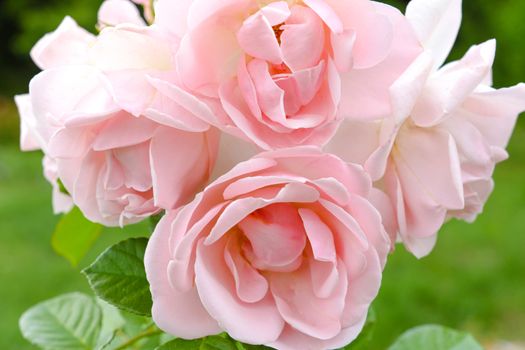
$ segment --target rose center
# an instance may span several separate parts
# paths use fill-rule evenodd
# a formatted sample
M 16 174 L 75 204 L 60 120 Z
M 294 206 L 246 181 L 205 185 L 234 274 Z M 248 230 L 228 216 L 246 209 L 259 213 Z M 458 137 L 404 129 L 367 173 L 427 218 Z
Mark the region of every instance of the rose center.
M 258 210 L 241 221 L 238 226 L 244 235 L 245 240 L 242 246 L 242 250 L 246 259 L 250 262 L 252 266 L 260 270 L 287 272 L 294 271 L 299 268 L 302 262 L 302 255 L 306 245 L 306 234 L 303 227 L 301 219 L 296 208 L 289 204 L 274 204 Z

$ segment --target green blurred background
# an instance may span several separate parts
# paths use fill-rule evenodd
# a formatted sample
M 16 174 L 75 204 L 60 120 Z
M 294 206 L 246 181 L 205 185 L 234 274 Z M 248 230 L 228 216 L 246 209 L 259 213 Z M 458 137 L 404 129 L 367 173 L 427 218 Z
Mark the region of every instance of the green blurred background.
M 370 349 L 383 350 L 404 330 L 424 323 L 437 323 L 471 332 L 490 349 L 496 349 L 495 344 L 505 341 L 525 344 L 525 120 L 521 119 L 510 146 L 511 159 L 498 167 L 495 177 L 497 185 L 484 213 L 474 225 L 453 221 L 443 227 L 437 247 L 430 257 L 418 261 L 399 247 L 387 265 L 381 292 L 375 304 L 378 318 L 374 343 Z M 41 153 L 21 153 L 18 149 L 18 118 L 11 96 L 26 92 L 29 80 L 38 70 L 29 60 L 28 51 L 43 34 L 54 29 L 67 13 L 87 29 L 94 30 L 96 11 L 102 0 L 1 0 L 0 5 L 0 159 L 0 301 L 1 309 L 0 332 L 0 349 L 34 349 L 22 339 L 18 329 L 18 318 L 23 311 L 35 303 L 62 293 L 77 290 L 89 292 L 84 278 L 62 258 L 55 255 L 50 246 L 50 237 L 57 220 L 51 211 L 50 188 L 41 175 Z M 497 87 L 512 85 L 525 80 L 525 0 L 464 0 L 464 22 L 452 58 L 459 58 L 470 45 L 495 37 L 499 40 L 494 78 Z M 147 225 L 138 225 L 125 230 L 107 230 L 93 251 L 82 263 L 87 264 L 108 244 L 130 236 L 147 234 Z M 406 2 L 391 0 L 393 4 L 404 10 Z

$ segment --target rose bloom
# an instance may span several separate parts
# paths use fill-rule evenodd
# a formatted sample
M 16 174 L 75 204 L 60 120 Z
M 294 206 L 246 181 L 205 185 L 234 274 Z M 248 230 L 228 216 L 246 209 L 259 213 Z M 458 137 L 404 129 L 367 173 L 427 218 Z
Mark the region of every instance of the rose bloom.
M 22 149 L 42 149 L 46 155 L 45 174 L 54 183 L 55 211 L 68 210 L 71 206 L 59 192 L 57 180 L 60 179 L 73 201 L 90 220 L 110 226 L 134 223 L 163 209 L 172 209 L 190 200 L 208 179 L 214 163 L 218 146 L 218 132 L 183 108 L 159 94 L 148 81 L 150 76 L 163 76 L 171 74 L 171 41 L 166 40 L 162 31 L 136 24 L 138 14 L 132 11 L 134 5 L 121 1 L 119 6 L 128 6 L 129 12 L 120 12 L 120 18 L 113 12 L 101 9 L 101 17 L 107 25 L 97 37 L 78 27 L 72 19 L 66 18 L 57 30 L 41 39 L 32 51 L 32 58 L 43 71 L 31 80 L 29 94 L 17 98 L 22 120 Z M 107 26 L 108 19 L 129 21 L 115 27 Z
M 181 87 L 193 94 L 192 107 L 196 114 L 201 110 L 213 110 L 204 116 L 208 122 L 236 136 L 250 140 L 265 150 L 300 145 L 323 145 L 332 136 L 343 117 L 370 118 L 390 114 L 389 86 L 407 68 L 421 49 L 405 18 L 395 9 L 387 5 L 366 0 L 325 0 L 279 1 L 236 0 L 218 1 L 182 1 L 160 0 L 156 3 L 156 25 L 167 28 L 181 42 L 176 59 Z M 170 88 L 170 81 L 158 81 L 158 88 L 175 101 L 191 100 L 182 94 L 179 88 Z
M 226 332 L 235 339 L 250 344 L 263 344 L 280 349 L 332 349 L 344 346 L 356 338 L 365 323 L 369 306 L 379 290 L 382 272 L 390 246 L 390 240 L 383 227 L 380 213 L 369 201 L 382 198 L 372 189 L 370 179 L 360 166 L 347 163 L 314 147 L 302 147 L 264 153 L 238 165 L 211 184 L 190 203 L 178 210 L 168 212 L 159 223 L 149 242 L 145 257 L 145 266 L 153 297 L 153 319 L 161 329 L 178 337 L 191 339 Z
M 519 114 L 525 110 L 525 84 L 520 84 L 511 88 L 495 89 L 491 87 L 491 70 L 495 53 L 495 40 L 471 47 L 462 59 L 442 66 L 454 42 L 460 26 L 461 14 L 461 0 L 450 0 L 435 4 L 426 0 L 414 0 L 408 5 L 407 16 L 426 50 L 390 89 L 395 112 L 389 117 L 372 123 L 350 122 L 343 126 L 328 148 L 345 159 L 363 164 L 377 184 L 389 194 L 396 213 L 400 237 L 409 250 L 419 257 L 427 255 L 434 247 L 439 229 L 448 218 L 456 218 L 473 221 L 482 210 L 493 188 L 492 174 L 497 163 L 507 158 L 506 147 Z

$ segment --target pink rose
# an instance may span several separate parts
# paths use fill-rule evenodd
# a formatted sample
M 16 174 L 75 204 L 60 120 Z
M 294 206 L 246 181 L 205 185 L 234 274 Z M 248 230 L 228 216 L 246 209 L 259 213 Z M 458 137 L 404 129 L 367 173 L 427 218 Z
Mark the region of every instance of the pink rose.
M 420 52 L 420 47 L 404 17 L 392 7 L 366 0 L 321 0 L 281 1 L 232 0 L 222 1 L 180 1 L 158 0 L 155 24 L 165 28 L 182 41 L 176 57 L 182 86 L 194 95 L 191 106 L 195 109 L 207 109 L 215 111 L 204 116 L 208 122 L 230 133 L 251 140 L 264 150 L 300 145 L 323 145 L 332 136 L 343 117 L 370 118 L 387 115 L 390 111 L 388 88 Z M 178 89 L 170 89 L 169 84 L 158 88 L 174 100 L 186 99 Z
M 330 349 L 342 347 L 355 339 L 363 327 L 369 306 L 379 289 L 383 267 L 390 247 L 390 241 L 384 230 L 380 214 L 369 201 L 372 192 L 370 179 L 360 166 L 347 163 L 312 146 L 264 153 L 238 165 L 211 184 L 189 204 L 179 210 L 168 212 L 156 228 L 146 250 L 145 265 L 153 297 L 153 319 L 161 329 L 178 337 L 197 338 L 225 331 L 234 338 L 249 344 L 264 344 L 281 349 Z
M 48 177 L 56 187 L 56 180 L 60 179 L 76 204 L 90 220 L 110 226 L 134 223 L 163 209 L 172 209 L 190 200 L 207 181 L 215 161 L 218 145 L 218 132 L 180 106 L 158 94 L 147 79 L 172 74 L 172 51 L 161 31 L 128 23 L 106 28 L 96 37 L 78 27 L 72 19 L 66 18 L 58 29 L 41 40 L 32 51 L 33 60 L 44 70 L 31 81 L 29 96 L 19 97 L 22 120 L 22 141 L 29 149 L 41 148 L 52 166 Z
M 364 164 L 374 180 L 389 194 L 396 213 L 400 237 L 409 250 L 419 257 L 427 255 L 435 245 L 438 231 L 447 219 L 453 217 L 472 221 L 481 211 L 493 187 L 492 175 L 496 164 L 507 158 L 506 147 L 519 114 L 525 110 L 525 84 L 503 89 L 491 88 L 491 70 L 495 53 L 495 40 L 489 41 L 471 48 L 462 59 L 439 68 L 445 60 L 454 42 L 459 28 L 461 16 L 461 0 L 449 0 L 432 3 L 425 0 L 412 0 L 407 9 L 407 16 L 426 50 L 393 85 L 391 89 L 394 112 L 389 118 L 373 123 L 351 122 L 343 126 L 331 145 L 327 148 L 347 160 Z M 362 147 L 356 148 L 344 140 L 353 140 Z

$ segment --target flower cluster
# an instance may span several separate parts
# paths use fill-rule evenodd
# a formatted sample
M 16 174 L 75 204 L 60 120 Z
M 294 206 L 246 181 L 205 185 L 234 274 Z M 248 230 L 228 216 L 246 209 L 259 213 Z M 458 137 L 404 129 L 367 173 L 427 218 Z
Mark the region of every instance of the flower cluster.
M 66 212 L 76 205 L 88 219 L 109 226 L 123 226 L 166 211 L 149 242 L 145 262 L 154 302 L 153 319 L 160 328 L 178 337 L 192 339 L 225 332 L 240 341 L 283 349 L 336 349 L 353 341 L 361 332 L 369 306 L 377 294 L 387 257 L 397 240 L 419 258 L 432 252 L 440 227 L 450 218 L 474 221 L 493 189 L 492 175 L 496 164 L 507 158 L 506 147 L 519 114 L 525 110 L 525 84 L 497 90 L 490 85 L 496 45 L 494 39 L 472 47 L 461 60 L 444 64 L 455 41 L 461 23 L 461 0 L 411 0 L 404 15 L 391 6 L 368 0 L 164 0 L 148 1 L 106 0 L 100 9 L 97 36 L 81 28 L 69 17 L 36 44 L 30 55 L 42 71 L 30 81 L 29 94 L 16 97 L 21 117 L 21 149 L 44 151 L 44 172 L 54 189 L 53 200 L 55 212 Z

